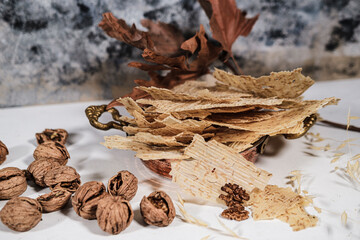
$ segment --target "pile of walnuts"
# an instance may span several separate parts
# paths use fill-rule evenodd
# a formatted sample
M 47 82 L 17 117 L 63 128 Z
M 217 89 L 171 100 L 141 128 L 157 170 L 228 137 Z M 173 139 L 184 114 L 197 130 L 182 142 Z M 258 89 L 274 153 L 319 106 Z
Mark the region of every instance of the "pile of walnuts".
M 245 208 L 243 204 L 250 199 L 250 197 L 248 193 L 241 187 L 239 185 L 230 183 L 226 183 L 225 185 L 221 187 L 221 190 L 227 193 L 227 195 L 223 194 L 222 194 L 218 197 L 225 202 L 225 203 L 228 208 L 224 210 L 221 214 L 222 217 L 232 220 L 235 220 L 240 221 L 245 220 L 249 218 L 249 213 Z
M 63 129 L 47 129 L 41 133 L 37 133 L 36 137 L 38 145 L 33 154 L 34 160 L 25 171 L 11 166 L 0 170 L 0 200 L 10 199 L 0 212 L 0 220 L 12 230 L 21 232 L 30 230 L 40 222 L 43 213 L 53 212 L 62 209 L 71 200 L 73 208 L 78 215 L 85 219 L 96 219 L 101 229 L 111 234 L 118 234 L 130 225 L 134 217 L 133 211 L 129 202 L 136 194 L 138 187 L 138 179 L 131 173 L 125 170 L 119 172 L 108 180 L 107 187 L 101 182 L 93 181 L 87 182 L 81 185 L 80 176 L 74 168 L 66 165 L 70 156 L 65 146 L 68 135 L 67 131 Z M 167 226 L 172 222 L 175 216 L 175 208 L 169 196 L 161 191 L 153 191 L 148 197 L 144 196 L 140 204 L 140 210 L 145 222 L 151 225 L 162 227 Z M 40 187 L 48 187 L 51 191 L 36 198 L 20 197 L 27 189 L 27 180 L 32 181 Z M 0 164 L 4 162 L 9 152 L 5 145 L 0 140 Z
M 0 212 L 0 218 L 3 223 L 11 229 L 17 231 L 27 231 L 36 226 L 42 218 L 42 214 L 59 210 L 65 206 L 73 193 L 80 187 L 80 176 L 74 168 L 66 165 L 70 156 L 65 146 L 68 135 L 67 131 L 63 129 L 46 129 L 41 133 L 37 133 L 36 137 L 38 145 L 33 153 L 34 161 L 28 166 L 27 170 L 21 170 L 15 167 L 8 167 L 0 170 L 0 199 L 10 199 Z M 27 190 L 27 180 L 35 182 L 35 184 L 41 187 L 48 187 L 52 192 L 41 195 L 37 199 L 33 199 L 26 197 L 18 197 Z M 6 147 L 2 142 L 0 145 Z M 9 154 L 7 148 L 5 153 Z
M 85 183 L 77 190 L 72 198 L 72 204 L 75 211 L 78 215 L 86 219 L 97 219 L 99 225 L 102 230 L 111 234 L 118 234 L 130 225 L 134 217 L 134 214 L 130 202 L 136 194 L 138 187 L 138 180 L 133 174 L 125 170 L 119 172 L 108 180 L 107 189 L 102 182 L 92 181 Z M 175 216 L 175 208 L 169 196 L 165 193 L 161 191 L 155 191 L 147 197 L 144 196 L 140 204 L 140 210 L 145 222 L 152 225 L 164 227 L 169 225 L 173 220 Z

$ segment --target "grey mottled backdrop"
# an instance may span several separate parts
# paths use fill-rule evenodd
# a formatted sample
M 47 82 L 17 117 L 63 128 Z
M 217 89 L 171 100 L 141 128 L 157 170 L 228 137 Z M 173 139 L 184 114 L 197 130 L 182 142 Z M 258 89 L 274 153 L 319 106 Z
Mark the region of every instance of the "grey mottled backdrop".
M 144 18 L 172 23 L 188 32 L 195 32 L 201 22 L 210 34 L 208 20 L 196 0 L 0 0 L 0 107 L 113 98 L 126 93 L 132 88 L 134 78 L 146 78 L 146 74 L 138 70 L 127 67 L 127 62 L 139 59 L 139 51 L 106 36 L 97 26 L 103 12 L 112 11 L 116 17 L 125 19 L 129 23 L 135 22 L 140 29 L 139 21 Z M 233 45 L 233 50 L 244 73 L 256 76 L 279 70 L 290 70 L 296 67 L 303 67 L 305 73 L 317 80 L 360 77 L 360 0 L 237 0 L 238 6 L 247 11 L 250 17 L 260 12 L 260 17 L 248 38 L 241 38 Z

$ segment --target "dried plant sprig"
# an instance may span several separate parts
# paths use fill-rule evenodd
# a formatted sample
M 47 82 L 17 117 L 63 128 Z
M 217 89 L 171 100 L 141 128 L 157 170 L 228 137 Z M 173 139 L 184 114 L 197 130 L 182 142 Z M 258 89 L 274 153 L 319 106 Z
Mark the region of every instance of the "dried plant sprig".
M 181 213 L 183 216 L 185 221 L 189 223 L 204 227 L 208 227 L 208 224 L 201 220 L 196 218 L 188 213 L 185 209 L 184 202 L 185 204 L 185 202 L 179 193 L 177 193 L 178 200 L 180 204 L 181 205 L 177 204 Z
M 316 197 L 312 195 L 309 195 L 309 192 L 306 190 L 302 190 L 301 187 L 301 182 L 303 174 L 302 174 L 300 170 L 295 170 L 291 171 L 289 176 L 285 177 L 289 179 L 290 179 L 289 182 L 286 183 L 289 184 L 294 188 L 296 193 L 302 196 L 305 203 L 310 205 L 319 213 L 321 213 L 321 208 L 314 206 L 313 199 Z
M 346 226 L 347 225 L 347 221 L 348 217 L 346 212 L 344 211 L 341 215 L 341 221 L 344 226 Z
M 207 240 L 212 236 L 208 235 L 206 236 L 205 236 L 199 240 Z
M 221 226 L 229 233 L 234 237 L 240 239 L 248 239 L 246 238 L 241 237 L 228 227 L 223 223 L 225 222 L 222 222 L 217 216 L 217 219 Z
M 222 230 L 209 226 L 207 223 L 193 216 L 186 211 L 185 208 L 184 204 L 185 202 L 178 192 L 177 194 L 179 203 L 177 205 L 182 215 L 182 220 L 188 223 L 193 224 L 198 226 L 208 228 L 206 229 L 212 230 L 218 232 L 223 232 Z M 217 218 L 220 224 L 226 231 L 230 236 L 240 239 L 242 239 L 246 240 L 246 238 L 241 237 L 228 227 L 218 218 Z M 204 237 L 206 239 L 208 239 L 210 237 L 209 235 Z
M 204 227 L 208 227 L 209 225 L 203 221 L 199 219 L 196 218 L 188 213 L 185 209 L 185 208 L 178 204 L 177 205 L 180 211 L 183 216 L 185 221 L 189 223 Z
M 290 183 L 292 187 L 295 187 L 295 181 L 297 186 L 296 188 L 295 191 L 298 195 L 299 194 L 301 193 L 301 179 L 303 174 L 302 174 L 300 170 L 294 170 L 292 171 L 291 171 L 289 176 L 287 178 L 291 179 L 290 180 L 288 183 L 289 185 Z
M 357 159 L 353 165 L 349 160 L 347 163 L 345 171 L 351 178 L 352 179 L 356 182 L 360 184 L 360 173 L 359 162 Z
M 355 160 L 360 159 L 360 154 L 358 154 L 354 155 L 351 159 L 352 161 Z
M 177 192 L 178 201 L 180 202 L 181 206 L 185 207 L 184 206 L 185 201 L 182 199 L 181 195 Z

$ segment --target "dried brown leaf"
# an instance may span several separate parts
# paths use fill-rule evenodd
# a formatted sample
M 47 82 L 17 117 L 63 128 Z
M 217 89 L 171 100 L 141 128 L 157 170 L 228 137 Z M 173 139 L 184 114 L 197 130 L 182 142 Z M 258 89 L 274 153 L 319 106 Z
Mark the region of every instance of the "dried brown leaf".
M 173 57 L 169 57 L 163 56 L 150 49 L 146 48 L 147 49 L 144 49 L 142 56 L 145 60 L 149 62 L 158 64 L 168 66 L 175 68 L 177 68 L 183 70 L 188 70 L 188 68 L 186 64 L 186 60 L 185 56 Z
M 225 51 L 231 53 L 232 45 L 236 39 L 240 36 L 247 36 L 250 32 L 253 26 L 258 19 L 258 15 L 252 18 L 246 18 L 246 13 L 237 8 L 235 0 L 209 0 L 212 7 L 212 14 L 210 20 L 210 24 L 211 30 L 213 34 L 213 38 L 221 43 Z
M 111 12 L 103 13 L 103 18 L 99 25 L 109 36 L 115 38 L 120 41 L 140 49 L 144 49 L 146 48 L 153 49 L 154 47 L 153 41 L 151 39 L 149 34 L 145 32 L 138 30 L 134 24 L 130 28 L 127 24 L 123 19 L 117 19 Z
M 197 51 L 197 57 L 190 65 L 190 69 L 193 71 L 204 71 L 201 69 L 207 69 L 207 68 L 212 62 L 218 58 L 219 54 L 222 50 L 222 47 L 216 46 L 207 40 L 205 30 L 203 26 L 204 25 L 200 25 L 200 30 L 196 34 L 196 35 L 186 41 L 182 43 L 181 48 L 190 52 L 193 54 Z
M 184 38 L 182 33 L 180 29 L 173 25 L 161 22 L 155 22 L 148 19 L 141 20 L 141 24 L 148 29 L 148 33 L 154 43 L 154 49 L 158 54 L 166 56 L 171 56 L 176 54 L 180 51 L 180 46 L 185 39 Z

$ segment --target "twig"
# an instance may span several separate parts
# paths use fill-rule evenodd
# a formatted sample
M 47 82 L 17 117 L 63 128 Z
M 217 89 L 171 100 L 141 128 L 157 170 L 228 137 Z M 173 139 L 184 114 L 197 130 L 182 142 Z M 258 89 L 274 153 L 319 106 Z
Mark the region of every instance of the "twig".
M 238 74 L 236 75 L 243 75 L 243 73 L 240 67 L 238 66 L 237 62 L 234 57 L 232 53 L 230 53 L 230 56 L 234 63 L 237 69 Z
M 329 127 L 333 127 L 346 130 L 348 126 L 348 130 L 351 131 L 360 132 L 360 127 L 358 127 L 351 125 L 342 124 L 326 120 L 322 119 L 316 124 L 323 126 Z M 322 123 L 324 124 L 319 124 L 319 122 Z
M 222 63 L 226 64 L 224 65 L 226 66 L 236 75 L 240 75 L 240 74 L 237 70 L 237 69 L 233 67 L 231 63 L 228 61 Z

